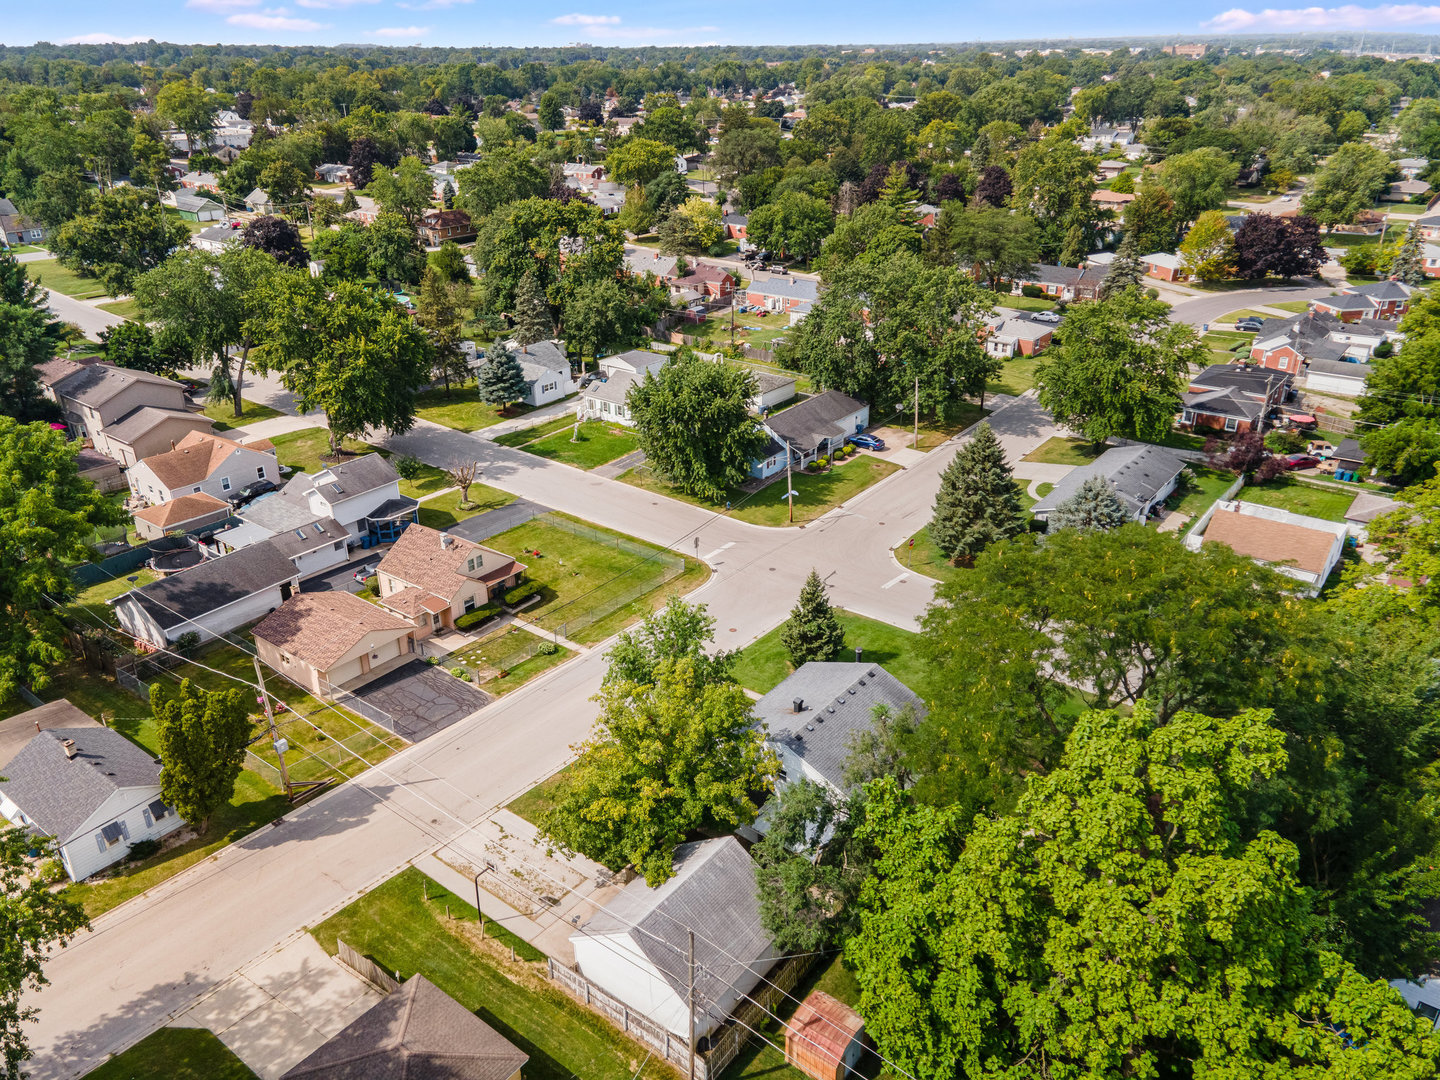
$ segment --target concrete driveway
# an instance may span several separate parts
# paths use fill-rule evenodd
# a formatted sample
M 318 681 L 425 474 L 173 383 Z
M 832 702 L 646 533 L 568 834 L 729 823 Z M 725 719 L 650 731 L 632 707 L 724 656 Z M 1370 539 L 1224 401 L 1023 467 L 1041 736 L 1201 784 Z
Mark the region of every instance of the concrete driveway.
M 376 722 L 411 742 L 418 742 L 469 716 L 491 702 L 491 697 L 468 683 L 449 674 L 447 669 L 415 660 L 352 691 L 350 696 L 387 713 L 391 721 L 369 716 Z
M 354 580 L 354 571 L 379 564 L 386 551 L 372 549 L 363 552 L 344 564 L 322 572 L 301 581 L 300 586 L 301 592 L 344 591 L 358 594 L 363 588 L 363 583 Z

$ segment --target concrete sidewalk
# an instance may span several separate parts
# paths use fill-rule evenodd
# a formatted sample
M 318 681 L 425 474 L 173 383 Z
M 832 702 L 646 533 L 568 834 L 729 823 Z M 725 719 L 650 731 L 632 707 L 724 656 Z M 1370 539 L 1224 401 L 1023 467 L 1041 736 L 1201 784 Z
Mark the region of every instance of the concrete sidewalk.
M 324 430 L 326 426 L 326 419 L 323 413 L 313 412 L 302 416 L 284 415 L 256 421 L 236 427 L 229 434 L 236 436 L 242 444 L 301 430 L 314 429 Z
M 492 442 L 496 437 L 513 432 L 527 429 L 564 415 L 573 415 L 579 407 L 581 401 L 577 396 L 543 406 L 521 416 L 502 421 L 474 432 L 475 437 Z

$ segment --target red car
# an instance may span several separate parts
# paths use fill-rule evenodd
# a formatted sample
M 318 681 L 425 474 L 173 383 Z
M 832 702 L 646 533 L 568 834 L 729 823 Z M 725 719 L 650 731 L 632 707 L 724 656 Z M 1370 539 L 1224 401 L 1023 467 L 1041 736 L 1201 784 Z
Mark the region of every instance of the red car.
M 1307 454 L 1289 454 L 1284 459 L 1286 470 L 1296 470 L 1316 467 L 1321 463 L 1321 459 L 1313 455 Z

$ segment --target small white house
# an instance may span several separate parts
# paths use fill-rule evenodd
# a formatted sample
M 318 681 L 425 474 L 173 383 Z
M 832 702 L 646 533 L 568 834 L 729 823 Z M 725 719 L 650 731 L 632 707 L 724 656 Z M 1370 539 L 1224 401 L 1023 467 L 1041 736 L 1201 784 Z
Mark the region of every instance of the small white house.
M 185 823 L 161 798 L 159 778 L 160 766 L 152 756 L 115 731 L 83 717 L 89 724 L 73 727 L 43 727 L 6 763 L 0 785 L 0 813 L 13 825 L 26 828 L 40 836 L 53 836 L 59 858 L 71 880 L 80 881 L 126 857 L 134 843 L 159 839 Z
M 1359 397 L 1364 393 L 1367 380 L 1373 369 L 1371 364 L 1321 358 L 1309 359 L 1305 372 L 1304 383 L 1306 388 L 1317 392 Z
M 765 975 L 778 955 L 760 921 L 753 862 L 733 835 L 679 846 L 675 850 L 675 875 L 657 888 L 650 888 L 641 877 L 633 880 L 570 938 L 579 970 L 592 984 L 683 1040 L 689 1036 L 688 931 L 694 931 L 696 971 L 696 1036 L 702 1038 L 719 1027 Z
M 585 419 L 601 420 L 629 427 L 635 425 L 628 406 L 628 395 L 631 389 L 641 381 L 639 377 L 622 370 L 611 374 L 606 379 L 596 379 L 587 385 L 581 393 L 580 415 Z
M 793 377 L 767 372 L 756 372 L 755 377 L 757 392 L 750 399 L 751 412 L 763 413 L 793 399 L 796 395 L 796 381 Z
M 1254 503 L 1219 500 L 1211 509 L 1208 522 L 1202 517 L 1186 536 L 1185 546 L 1197 552 L 1203 544 L 1220 543 L 1301 583 L 1304 595 L 1316 596 L 1341 558 L 1349 529 L 1345 522 L 1333 522 Z
M 330 518 L 337 522 L 357 541 L 369 537 L 373 543 L 394 540 L 406 526 L 417 519 L 418 502 L 399 493 L 399 475 L 386 459 L 376 452 L 321 469 L 313 474 L 298 474 L 290 479 L 280 494 L 308 505 L 312 520 Z M 248 508 L 242 517 L 280 530 L 291 527 L 288 517 L 283 523 L 267 521 L 265 507 L 275 499 L 264 499 Z
M 538 407 L 560 400 L 575 392 L 576 384 L 562 340 L 539 341 L 523 346 L 512 340 L 506 344 L 520 364 L 527 387 L 525 395 L 520 399 L 526 405 Z M 477 371 L 488 362 L 484 356 L 473 360 L 471 366 Z
M 631 375 L 638 381 L 648 373 L 658 374 L 668 360 L 668 355 L 640 349 L 633 349 L 626 352 L 598 359 L 599 370 L 608 376 L 620 373 Z

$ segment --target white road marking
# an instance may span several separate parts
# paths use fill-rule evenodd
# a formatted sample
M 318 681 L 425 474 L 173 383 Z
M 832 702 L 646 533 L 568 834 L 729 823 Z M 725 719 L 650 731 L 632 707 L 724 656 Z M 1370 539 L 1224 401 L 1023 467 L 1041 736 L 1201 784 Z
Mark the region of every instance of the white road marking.
M 702 557 L 702 561 L 709 561 L 722 553 L 731 547 L 733 547 L 735 542 L 727 542 L 727 543 Z
M 908 578 L 908 572 L 905 572 L 898 575 L 881 586 L 882 589 L 888 589 L 895 585 L 904 581 Z

